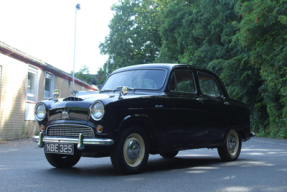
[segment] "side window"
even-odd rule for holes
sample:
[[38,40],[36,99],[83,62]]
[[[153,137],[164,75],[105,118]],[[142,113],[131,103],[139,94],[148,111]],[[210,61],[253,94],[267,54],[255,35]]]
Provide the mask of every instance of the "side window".
[[168,88],[172,92],[180,92],[191,93],[195,93],[195,89],[194,78],[192,71],[184,70],[180,70],[178,71],[174,71],[171,77]]
[[38,86],[39,82],[38,77],[38,69],[31,66],[28,66],[27,83],[26,101],[25,112],[25,120],[35,120],[34,113],[34,108],[38,99]]
[[199,72],[198,71],[198,76],[200,89],[202,93],[202,94],[214,96],[222,96],[222,94],[221,90],[216,81],[214,77],[205,73]]

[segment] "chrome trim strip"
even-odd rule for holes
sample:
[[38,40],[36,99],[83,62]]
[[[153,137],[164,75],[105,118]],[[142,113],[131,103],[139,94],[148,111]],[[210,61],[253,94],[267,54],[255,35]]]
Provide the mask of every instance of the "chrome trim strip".
[[[44,136],[43,138],[43,142],[56,143],[69,143],[78,144],[79,140],[79,138],[70,138],[66,137],[50,136]],[[86,145],[112,145],[114,144],[114,140],[113,139],[95,138],[83,138],[83,144]],[[38,143],[39,139],[39,136],[33,136],[32,141]]]

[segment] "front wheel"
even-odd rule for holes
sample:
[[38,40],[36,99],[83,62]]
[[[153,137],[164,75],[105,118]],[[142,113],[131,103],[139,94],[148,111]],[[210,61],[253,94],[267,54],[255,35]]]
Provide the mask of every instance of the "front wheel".
[[141,172],[145,166],[147,162],[149,154],[149,146],[147,137],[144,131],[144,130],[139,127],[133,127],[135,126],[131,127],[130,127],[124,131],[123,132],[120,137],[118,144],[111,154],[111,160],[113,165],[117,172],[121,173],[122,174],[133,174]]
[[232,130],[228,132],[224,146],[218,148],[218,153],[222,160],[227,161],[236,161],[239,156],[241,151],[241,147],[242,143],[241,138],[235,130]]
[[77,164],[81,157],[80,155],[65,155],[55,154],[45,153],[46,158],[49,163],[53,166],[57,168],[68,168],[72,167]]

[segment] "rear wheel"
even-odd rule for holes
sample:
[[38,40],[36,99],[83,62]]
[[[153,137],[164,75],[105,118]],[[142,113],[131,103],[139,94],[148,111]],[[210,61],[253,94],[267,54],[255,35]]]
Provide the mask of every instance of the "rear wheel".
[[123,132],[120,137],[118,144],[114,150],[111,154],[111,160],[113,165],[117,172],[121,173],[122,174],[132,174],[141,172],[145,166],[147,162],[149,154],[149,146],[147,137],[144,131],[144,130],[139,127],[132,126],[125,130]]
[[178,153],[178,151],[171,151],[173,152],[168,152],[160,153],[160,155],[164,158],[174,158]]
[[222,147],[218,148],[218,153],[222,160],[227,161],[235,161],[239,157],[241,150],[242,141],[240,135],[234,130],[232,130],[228,132],[225,144]]
[[77,164],[81,157],[80,155],[65,155],[55,154],[45,153],[46,158],[49,163],[53,166],[57,168],[68,168],[72,167]]

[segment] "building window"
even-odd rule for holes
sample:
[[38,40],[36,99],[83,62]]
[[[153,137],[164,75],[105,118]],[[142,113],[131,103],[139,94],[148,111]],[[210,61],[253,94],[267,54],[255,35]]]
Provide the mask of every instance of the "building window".
[[29,66],[28,70],[27,85],[27,93],[26,100],[29,101],[33,102],[37,102],[38,97],[37,99],[38,93],[37,95],[38,87],[38,70],[35,68]]
[[38,73],[38,69],[30,66],[28,66],[27,85],[26,104],[25,116],[25,120],[36,120],[34,116],[34,108],[38,99],[38,80],[39,82]]
[[54,83],[54,79],[53,75],[46,72],[45,77],[44,95],[44,98],[45,100],[50,98],[53,97],[53,91]]
[[2,66],[0,64],[0,109],[1,107],[1,86],[2,72]]

